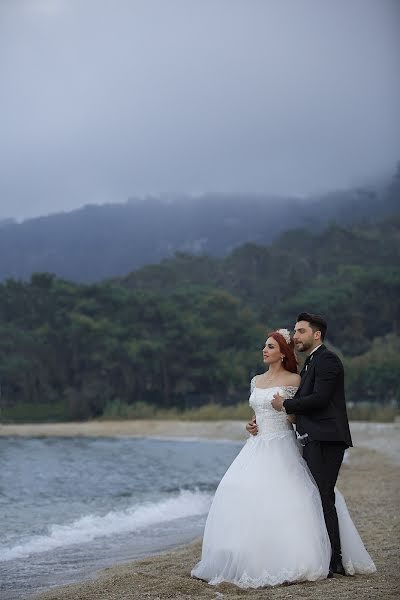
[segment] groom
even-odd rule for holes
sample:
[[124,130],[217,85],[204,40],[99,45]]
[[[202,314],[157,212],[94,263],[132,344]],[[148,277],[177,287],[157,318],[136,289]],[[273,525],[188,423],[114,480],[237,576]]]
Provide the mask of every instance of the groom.
[[[346,409],[344,390],[344,370],[340,359],[323,344],[328,324],[322,317],[304,312],[298,315],[293,338],[296,349],[308,355],[301,373],[301,382],[295,396],[291,399],[284,400],[279,394],[275,394],[272,404],[273,409],[296,415],[296,430],[303,439],[303,456],[315,480],[320,492],[326,525],[332,548],[329,578],[335,573],[346,575],[342,562],[339,530],[336,510],[334,489],[346,448],[352,445]],[[258,431],[254,421],[247,425],[247,430],[255,436]]]

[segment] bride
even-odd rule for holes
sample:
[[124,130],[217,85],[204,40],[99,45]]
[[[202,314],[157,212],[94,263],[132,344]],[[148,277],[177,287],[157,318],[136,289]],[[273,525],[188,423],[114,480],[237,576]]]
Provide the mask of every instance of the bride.
[[[319,491],[301,454],[293,427],[294,417],[275,410],[270,403],[277,392],[286,399],[294,396],[300,383],[292,341],[286,329],[270,333],[263,350],[263,360],[270,367],[264,374],[254,377],[251,382],[251,393],[249,402],[255,413],[259,434],[250,437],[222,479],[217,489],[208,515],[204,534],[201,560],[192,570],[191,575],[214,585],[226,581],[243,588],[255,588],[291,582],[322,579],[328,577],[331,554],[331,546],[325,523]],[[343,562],[347,574],[375,572],[375,566],[364,546],[348,512],[343,496],[335,489]]]

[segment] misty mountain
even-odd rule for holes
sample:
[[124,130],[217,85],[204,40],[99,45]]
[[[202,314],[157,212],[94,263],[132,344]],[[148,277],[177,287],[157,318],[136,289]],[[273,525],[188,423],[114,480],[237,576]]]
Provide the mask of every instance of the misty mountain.
[[317,232],[333,221],[343,225],[372,221],[394,213],[400,204],[400,168],[390,183],[351,190],[334,192],[317,198],[301,199],[248,195],[244,194],[230,195],[205,194],[197,197],[183,196],[167,196],[132,199],[123,204],[87,205],[83,209],[33,219],[20,223],[3,221],[0,225],[0,280],[10,277],[28,279],[33,272],[50,272],[75,282],[92,282],[125,274],[146,264],[156,263],[179,252],[224,257],[243,244],[252,243],[268,246],[285,231],[295,228]]

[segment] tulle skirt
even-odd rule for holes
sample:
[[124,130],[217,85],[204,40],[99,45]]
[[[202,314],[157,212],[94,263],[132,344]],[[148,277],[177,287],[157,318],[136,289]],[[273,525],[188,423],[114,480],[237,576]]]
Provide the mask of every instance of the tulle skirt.
[[[244,588],[254,588],[277,585],[286,582],[319,580],[327,577],[331,555],[331,547],[325,524],[319,491],[302,456],[293,432],[289,431],[269,436],[257,436],[249,438],[241,451],[225,474],[218,487],[207,518],[204,534],[201,560],[192,570],[191,575],[214,585],[226,581]],[[344,564],[347,572],[373,572],[375,568],[352,522],[342,495],[338,493],[338,512]]]
[[337,488],[335,488],[335,504],[338,517],[340,539],[341,541],[342,559],[346,574],[353,575],[357,573],[364,574],[370,574],[376,571],[375,565],[367,551],[355,526],[349,513],[343,496]]

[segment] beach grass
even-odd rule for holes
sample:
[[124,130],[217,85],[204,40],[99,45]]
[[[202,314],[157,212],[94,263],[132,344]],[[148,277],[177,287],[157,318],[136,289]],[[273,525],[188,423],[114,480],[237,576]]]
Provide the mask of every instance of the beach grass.
[[[253,411],[247,402],[243,402],[232,405],[222,405],[215,403],[210,403],[194,408],[189,408],[182,410],[175,408],[164,409],[142,402],[131,404],[126,404],[117,400],[108,404],[100,419],[144,419],[196,421],[233,420],[246,421],[253,416]],[[389,404],[379,404],[366,402],[348,404],[348,416],[351,421],[392,422],[400,415],[400,409],[397,405]]]
[[[120,420],[153,420],[194,421],[194,422],[235,420],[245,422],[253,416],[253,412],[247,401],[234,404],[207,403],[200,406],[181,409],[176,407],[162,408],[152,404],[141,401],[129,404],[117,399],[113,399],[106,404],[102,414],[94,419],[99,421]],[[77,420],[69,418],[64,404],[60,402],[53,404],[21,404],[14,406],[0,406],[0,424],[22,424],[68,422]],[[346,405],[350,421],[386,422],[393,422],[400,417],[400,406],[393,403],[361,402],[350,402]]]

